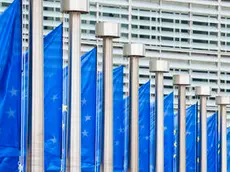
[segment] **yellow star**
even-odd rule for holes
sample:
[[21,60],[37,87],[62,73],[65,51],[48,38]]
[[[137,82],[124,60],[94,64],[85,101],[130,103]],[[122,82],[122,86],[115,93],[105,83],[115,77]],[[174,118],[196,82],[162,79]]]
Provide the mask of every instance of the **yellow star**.
[[174,142],[174,147],[177,147],[177,142]]
[[199,157],[198,159],[197,157],[197,163],[201,162],[200,161]]
[[173,155],[174,159],[176,158],[176,154]]
[[201,141],[200,140],[199,136],[198,138],[197,136],[197,142]]
[[63,105],[62,108],[63,113],[64,112],[68,112],[68,106],[67,105]]
[[218,154],[220,154],[220,150],[218,150]]
[[176,130],[174,130],[174,135],[176,135]]

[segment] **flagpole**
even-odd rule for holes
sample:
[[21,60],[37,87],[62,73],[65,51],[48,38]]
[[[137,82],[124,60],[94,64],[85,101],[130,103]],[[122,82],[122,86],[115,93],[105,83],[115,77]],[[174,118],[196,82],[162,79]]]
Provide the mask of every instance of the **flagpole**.
[[68,126],[70,131],[67,133],[70,133],[67,138],[67,142],[70,145],[66,147],[69,148],[67,158],[67,171],[74,172],[81,172],[81,14],[89,13],[88,12],[89,5],[87,0],[62,0],[62,11],[69,14],[69,58],[68,62],[69,74],[69,96],[68,109],[69,119]]
[[100,22],[102,23],[96,23],[96,37],[103,38],[103,91],[104,89],[103,99],[104,131],[104,141],[103,162],[103,172],[113,172],[113,39],[115,38],[119,38],[120,36],[120,28],[119,24],[115,23]]
[[43,33],[43,0],[30,0],[30,41],[29,54],[30,52],[29,59],[30,66],[29,81],[30,93],[29,93],[32,98],[30,103],[31,121],[31,138],[29,135],[29,139],[28,162],[28,166],[27,171],[38,172],[44,171],[44,83],[44,66]]
[[227,172],[227,126],[226,122],[227,110],[227,105],[230,105],[230,97],[226,96],[217,96],[216,99],[216,104],[220,106],[220,112],[219,110],[220,120],[220,126],[221,132],[220,130],[221,138],[221,156],[221,172]]
[[190,76],[188,75],[175,75],[173,78],[173,83],[178,86],[179,95],[178,96],[178,119],[179,117],[178,124],[179,142],[179,162],[178,169],[179,167],[179,172],[186,172],[186,86],[190,85]]
[[155,72],[155,101],[156,106],[155,110],[156,114],[156,137],[155,135],[156,141],[156,156],[155,160],[156,168],[156,172],[164,172],[164,78],[163,74],[169,72],[169,65],[167,61],[161,60],[156,60],[158,61],[153,60],[151,61],[150,62],[150,72]]
[[211,95],[211,91],[210,87],[206,86],[197,86],[195,90],[196,96],[199,96],[200,98],[200,118],[201,138],[201,162],[200,171],[203,172],[207,172],[207,97]]
[[131,120],[131,139],[130,143],[131,147],[130,156],[130,163],[131,161],[130,168],[131,172],[138,172],[139,170],[139,91],[138,93],[139,87],[139,58],[145,57],[145,46],[142,44],[126,44],[124,47],[124,56],[130,58],[130,70],[129,75],[130,73],[129,81],[130,79],[130,84],[129,89],[130,89],[129,93],[130,97],[130,111],[129,109]]

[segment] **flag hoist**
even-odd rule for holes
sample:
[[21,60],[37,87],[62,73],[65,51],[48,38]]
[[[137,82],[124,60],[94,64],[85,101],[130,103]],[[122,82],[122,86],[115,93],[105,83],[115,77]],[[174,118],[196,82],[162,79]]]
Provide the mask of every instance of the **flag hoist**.
[[141,58],[145,57],[145,46],[142,44],[138,44],[134,43],[136,44],[126,44],[124,47],[124,56],[130,58],[130,64],[129,71],[130,77],[129,75],[130,84],[129,88],[130,102],[130,108],[129,113],[130,111],[131,125],[131,134],[130,147],[131,145],[130,152],[130,171],[133,172],[138,172],[139,170],[139,90],[139,58]]
[[169,65],[167,61],[161,60],[154,60],[150,61],[150,72],[155,72],[155,107],[156,121],[156,132],[155,136],[156,144],[156,156],[155,160],[156,168],[156,172],[164,172],[164,73],[170,72],[169,71]]
[[179,116],[178,123],[179,145],[179,161],[177,166],[179,170],[177,171],[181,172],[185,172],[186,170],[186,86],[189,86],[190,84],[190,76],[185,74],[183,75],[175,75],[173,78],[173,84],[178,86],[178,118]]
[[30,103],[31,106],[29,107],[31,116],[31,129],[29,135],[28,146],[27,167],[26,171],[36,172],[40,172],[44,171],[44,68],[43,35],[43,0],[30,0],[30,34],[29,57],[29,64],[30,68],[29,79],[29,96],[31,96]]
[[211,95],[211,91],[210,87],[206,86],[198,86],[197,88],[196,86],[195,92],[196,96],[199,96],[200,98],[200,119],[201,143],[201,162],[200,171],[203,172],[207,172],[207,97]]
[[113,172],[113,56],[113,39],[115,38],[119,38],[120,36],[120,25],[116,23],[101,22],[96,24],[96,37],[103,38],[103,91],[104,89],[103,96],[103,106],[104,124],[104,128],[103,161],[103,167],[102,165],[103,172]]
[[70,145],[66,147],[70,150],[68,150],[67,161],[67,171],[74,172],[81,172],[81,14],[88,13],[89,3],[88,5],[88,0],[62,0],[62,11],[69,14],[69,58],[68,62],[69,70],[69,85],[68,102],[69,108],[68,106],[69,119],[68,124],[69,130],[67,138],[67,143]]
[[220,132],[217,132],[221,134],[220,140],[221,150],[221,162],[220,166],[221,172],[227,172],[227,126],[226,122],[227,112],[227,105],[230,105],[230,97],[226,96],[217,96],[216,99],[216,104],[220,106],[218,114],[220,117]]

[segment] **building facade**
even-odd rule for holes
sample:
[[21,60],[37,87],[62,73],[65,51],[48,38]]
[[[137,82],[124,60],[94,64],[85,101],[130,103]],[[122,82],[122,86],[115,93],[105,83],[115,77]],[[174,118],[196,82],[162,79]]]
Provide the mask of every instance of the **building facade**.
[[[95,24],[99,21],[108,21],[121,23],[121,38],[114,40],[114,66],[125,65],[124,91],[126,95],[128,91],[128,66],[129,60],[122,56],[124,44],[130,42],[137,42],[146,44],[146,58],[140,59],[140,84],[145,84],[150,78],[149,67],[149,58],[170,60],[170,73],[165,75],[165,96],[176,89],[172,86],[172,76],[175,74],[186,73],[191,75],[192,85],[187,90],[187,100],[188,106],[196,102],[198,98],[194,96],[195,92],[195,86],[202,85],[209,85],[212,89],[212,95],[208,101],[208,110],[210,114],[217,110],[215,103],[215,97],[219,94],[230,95],[230,0],[90,0],[90,13],[82,16],[82,52],[86,52],[94,46],[98,45],[98,66],[100,71],[102,67],[102,41],[95,38]],[[64,47],[65,49],[64,56],[67,60],[68,48],[68,15],[60,13],[60,0],[44,0],[44,36],[62,21],[64,22]],[[24,26],[24,42],[25,50],[28,45],[28,0],[23,0]],[[13,1],[11,0],[0,0],[0,13]],[[152,77],[152,97],[154,99],[154,81]],[[175,91],[175,98],[177,97],[177,91]],[[175,109],[177,103],[175,99]]]

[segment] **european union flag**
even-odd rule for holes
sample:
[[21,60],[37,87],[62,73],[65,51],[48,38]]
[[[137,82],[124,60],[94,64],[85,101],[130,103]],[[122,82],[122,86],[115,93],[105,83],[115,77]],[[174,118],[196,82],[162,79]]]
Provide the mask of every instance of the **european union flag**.
[[[95,48],[85,54],[81,58],[81,70],[82,74],[81,85],[81,98],[82,96],[81,104],[81,108],[82,112],[81,117],[81,139],[82,137],[81,144],[81,169],[86,172],[95,170],[95,146],[96,134],[95,130],[96,126],[96,91],[97,79],[96,81],[97,73],[97,48]],[[68,90],[68,68],[66,67],[63,71],[63,78],[64,76],[63,85],[63,104],[62,108],[63,114],[63,120],[62,124],[63,128],[63,137],[62,144],[63,142],[62,151],[62,170],[66,165],[66,135],[67,129],[66,127],[68,115],[68,108],[67,104],[68,100],[67,94]]]
[[[122,66],[115,68],[113,71],[113,84],[114,108],[113,106],[114,112],[114,116],[113,120],[114,122],[114,130],[113,128],[114,134],[114,140],[113,144],[114,148],[114,171],[123,171],[123,167],[124,139],[124,131],[125,133],[124,124],[124,114],[123,107],[124,109],[123,92],[123,66]],[[96,159],[95,171],[100,171],[100,165],[102,161],[103,149],[103,95],[103,77],[102,73],[98,73],[97,92],[97,107],[96,128],[96,144],[95,142],[96,150]]]
[[[172,171],[173,171],[173,154],[174,146],[173,148],[174,137],[173,133],[174,129],[174,121],[173,123],[174,115],[174,101],[174,94],[172,93],[170,94],[164,98],[164,145],[164,160],[165,164],[164,166],[164,170],[169,172]],[[156,152],[155,147],[156,143],[155,138],[155,120],[156,116],[155,111],[155,104],[153,103],[151,103],[150,108],[150,164],[149,171],[151,172],[155,171],[155,158]]]
[[207,157],[207,162],[208,172],[216,172],[217,170],[217,166],[218,162],[217,160],[218,148],[217,150],[218,145],[218,141],[217,136],[218,132],[217,123],[217,113],[214,113],[212,116],[208,117],[207,124]]
[[0,57],[0,109],[0,170],[5,172],[10,171],[17,169],[18,165],[18,157],[20,154],[20,138],[21,124],[20,126],[21,118],[21,69],[22,49],[21,12],[21,4],[20,0],[15,0],[0,16],[0,48],[1,46]]
[[150,81],[148,82],[139,88],[139,171],[145,172],[148,171],[149,167],[149,163],[150,161],[149,157],[150,149],[149,151],[150,146],[149,142],[150,138]]
[[47,171],[54,170],[60,170],[61,162],[61,156],[62,124],[62,96],[63,89],[62,91],[63,77],[63,67],[62,36],[62,32],[63,28],[61,24],[51,32],[44,38],[44,81],[45,79],[44,86],[44,99],[45,107],[44,105],[45,128],[45,168]]
[[124,126],[124,114],[123,107],[124,109],[123,92],[123,66],[121,66],[119,67],[114,69],[113,80],[113,89],[114,87],[113,94],[114,101],[113,112],[114,116],[113,117],[114,124],[113,129],[113,143],[114,161],[114,171],[117,172],[121,172],[123,171],[124,153]]
[[[197,149],[197,142],[199,141],[199,137],[197,135],[197,124],[198,106],[199,105],[195,104],[186,109],[186,115],[186,171],[190,171],[193,172],[197,170],[197,163],[199,163],[199,158],[197,158],[197,153],[196,155]],[[178,168],[177,164],[179,164],[178,159],[179,155],[178,154],[179,147],[178,138],[178,125],[177,121],[178,117],[177,113],[174,117],[174,129],[175,127],[174,134],[174,159],[173,163],[174,169],[176,172]]]

